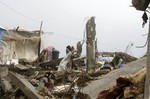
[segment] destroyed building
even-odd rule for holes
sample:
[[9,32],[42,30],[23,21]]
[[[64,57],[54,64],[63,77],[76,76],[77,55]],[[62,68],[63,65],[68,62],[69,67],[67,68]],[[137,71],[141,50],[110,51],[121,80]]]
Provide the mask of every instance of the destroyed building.
[[[72,49],[67,49],[67,52],[65,56],[59,59],[59,52],[54,48],[50,46],[46,49],[40,50],[42,46],[41,30],[35,31],[28,31],[19,29],[19,27],[16,29],[12,29],[8,30],[0,27],[0,63],[1,61],[0,70],[0,98],[5,99],[97,99],[118,99],[125,98],[123,99],[138,98],[143,96],[144,84],[145,77],[146,73],[146,58],[138,59],[123,52],[103,53],[115,56],[111,62],[105,65],[109,65],[110,69],[104,68],[105,62],[99,61],[98,56],[98,52],[96,40],[95,36],[96,34],[96,30],[95,17],[90,17],[86,24],[86,56],[82,57],[81,55],[82,49],[82,44],[77,43],[80,45],[77,52]],[[119,63],[120,58],[125,62],[121,68],[115,68]],[[19,64],[14,64],[11,59],[19,59]],[[5,63],[10,60],[10,65]]]

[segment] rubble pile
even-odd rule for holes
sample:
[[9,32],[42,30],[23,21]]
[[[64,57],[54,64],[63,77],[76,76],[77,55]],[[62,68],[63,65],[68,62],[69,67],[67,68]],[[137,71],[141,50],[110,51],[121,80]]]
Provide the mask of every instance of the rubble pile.
[[85,86],[87,81],[92,80],[94,79],[85,73],[79,70],[73,71],[74,70],[66,71],[61,71],[53,70],[46,68],[36,67],[34,68],[32,67],[19,64],[20,65],[4,65],[0,67],[1,72],[0,85],[0,97],[3,99],[18,99],[22,98],[27,99],[45,99],[43,98],[49,99],[54,98],[52,99],[57,99],[61,98],[70,99],[74,97],[74,99],[75,99],[75,97],[82,99],[90,99],[90,98],[87,94],[83,94],[82,91],[82,87]]
[[[125,64],[129,62],[137,60],[138,59],[127,54],[122,52],[108,53],[102,53],[104,54],[108,54],[114,58],[111,62],[106,61],[100,61],[97,46],[97,41],[95,38],[96,33],[95,28],[95,17],[91,17],[88,21],[86,25],[87,38],[86,43],[86,48],[87,50],[85,58],[81,56],[82,50],[82,46],[84,42],[79,41],[77,44],[77,49],[75,50],[74,46],[67,45],[66,50],[66,55],[62,58],[58,58],[59,52],[54,47],[50,46],[46,48],[40,53],[41,48],[42,44],[41,33],[43,31],[31,31],[19,30],[19,26],[17,29],[9,30],[2,29],[0,32],[3,38],[0,38],[1,42],[6,42],[2,46],[2,53],[0,53],[0,99],[92,99],[89,94],[83,93],[83,89],[88,85],[90,81],[96,81],[102,75],[104,75],[116,69],[120,69]],[[118,97],[121,98],[129,98],[137,96],[143,92],[143,85],[146,73],[144,68],[141,71],[133,75],[118,78],[116,86],[107,90],[102,91],[98,96],[97,99],[114,99]],[[11,62],[8,66],[5,62],[13,59],[18,59],[19,64],[15,64]]]
[[[35,62],[27,62],[29,61],[23,59],[19,60],[19,64],[12,64],[8,65],[4,64],[0,66],[0,98],[5,99],[57,99],[62,99],[60,98],[69,99],[91,99],[89,95],[85,93],[83,93],[83,88],[88,85],[89,82],[97,79],[98,76],[104,75],[116,68],[110,68],[113,66],[107,67],[103,67],[104,64],[101,64],[95,63],[95,68],[93,72],[88,73],[87,70],[86,63],[85,65],[84,61],[87,57],[74,57],[74,52],[72,51],[68,51],[68,52],[64,58],[61,58],[49,61],[43,61],[38,64],[37,63],[38,58]],[[41,53],[42,55],[43,57],[43,53]],[[100,96],[101,98],[101,93]]]
[[98,99],[130,99],[132,98],[137,99],[141,98],[140,99],[144,98],[142,96],[144,89],[144,85],[146,73],[146,68],[141,69],[139,72],[138,72],[132,75],[122,76],[124,77],[119,77],[116,81],[116,85],[111,88],[107,90],[105,90],[101,92],[100,93],[97,98]]
[[89,81],[95,80],[100,76],[106,74],[111,70],[108,71],[107,68],[101,68],[102,64],[100,65],[94,66],[96,67],[94,72],[90,73],[86,72],[87,69],[85,64],[84,61],[86,57],[76,57],[72,58],[73,54],[73,52],[69,51],[64,58],[57,59],[46,62],[40,62],[38,66],[36,62],[29,62],[23,59],[19,60],[19,64],[12,64],[8,65],[4,64],[0,66],[0,93],[0,97],[3,99],[8,99],[6,98],[13,99],[41,99],[45,98],[46,99],[62,99],[60,98],[69,99],[91,99],[89,95],[82,92],[83,88],[88,85]]

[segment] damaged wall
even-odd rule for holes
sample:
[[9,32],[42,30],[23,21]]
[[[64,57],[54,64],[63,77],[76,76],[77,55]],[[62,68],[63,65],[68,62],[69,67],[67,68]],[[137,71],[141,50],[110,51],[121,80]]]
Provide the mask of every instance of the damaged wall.
[[38,49],[40,38],[39,31],[32,31],[16,30],[6,30],[2,29],[0,32],[0,60],[1,58],[0,62],[4,62],[12,59],[20,59],[24,58],[28,60],[29,61],[34,61],[38,56]]

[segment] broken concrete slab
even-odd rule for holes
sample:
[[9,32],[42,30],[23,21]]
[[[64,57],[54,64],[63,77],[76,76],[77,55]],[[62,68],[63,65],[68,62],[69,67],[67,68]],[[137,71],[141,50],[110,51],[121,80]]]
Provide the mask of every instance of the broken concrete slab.
[[2,77],[7,76],[8,72],[8,69],[5,65],[4,67],[0,67],[0,77]]
[[5,93],[13,93],[13,89],[9,81],[4,78],[3,78],[1,79],[0,80],[0,86],[3,90]]
[[96,98],[101,91],[109,88],[113,86],[114,86],[116,81],[115,80],[122,75],[132,74],[135,73],[140,70],[144,67],[145,67],[146,63],[146,58],[142,58],[127,64],[123,67],[119,69],[114,69],[116,70],[111,71],[107,74],[106,75],[102,75],[102,76],[98,78],[100,79],[91,82],[88,86],[84,87],[83,92],[87,94],[89,94],[92,99],[96,99]]
[[29,66],[21,65],[22,64],[19,64],[15,65],[15,69],[16,68],[20,70],[29,70],[31,68]]
[[40,96],[37,92],[35,88],[30,84],[32,83],[30,83],[22,76],[18,74],[15,74],[11,72],[9,72],[9,76],[14,84],[18,86],[24,93],[25,94],[30,98],[33,99],[44,99],[44,97]]

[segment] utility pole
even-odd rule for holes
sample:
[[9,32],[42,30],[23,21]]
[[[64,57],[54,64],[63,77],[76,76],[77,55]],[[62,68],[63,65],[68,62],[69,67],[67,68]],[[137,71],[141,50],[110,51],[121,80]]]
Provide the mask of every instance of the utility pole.
[[93,17],[91,17],[86,24],[86,33],[87,37],[86,46],[86,53],[87,67],[87,72],[90,73],[94,71],[95,67],[95,37],[96,33],[95,28],[96,24],[95,26],[95,18]]
[[40,40],[39,40],[38,53],[38,64],[39,62],[40,56],[41,44],[41,35],[42,29],[43,21],[41,21],[39,33]]
[[149,28],[148,37],[147,41],[148,39],[147,52],[147,68],[146,71],[147,69],[146,74],[145,84],[144,93],[144,99],[150,99],[150,16],[149,19]]

